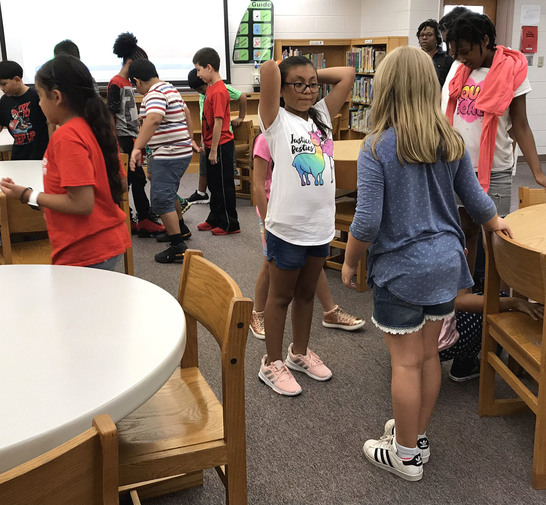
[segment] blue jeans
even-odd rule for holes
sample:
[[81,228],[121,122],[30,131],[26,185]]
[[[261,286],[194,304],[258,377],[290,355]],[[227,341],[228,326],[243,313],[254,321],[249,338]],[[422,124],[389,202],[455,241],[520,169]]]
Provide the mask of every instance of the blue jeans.
[[285,241],[266,230],[267,257],[267,261],[274,260],[277,267],[284,270],[294,270],[302,268],[306,265],[307,256],[312,256],[322,258],[327,258],[329,251],[329,243],[313,246],[299,246]]

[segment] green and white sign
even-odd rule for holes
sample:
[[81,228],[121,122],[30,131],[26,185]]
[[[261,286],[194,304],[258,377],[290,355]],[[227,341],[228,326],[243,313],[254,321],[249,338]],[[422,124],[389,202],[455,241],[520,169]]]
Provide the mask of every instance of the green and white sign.
[[233,53],[233,63],[259,63],[273,58],[274,33],[274,9],[272,1],[251,1],[240,23],[235,41]]

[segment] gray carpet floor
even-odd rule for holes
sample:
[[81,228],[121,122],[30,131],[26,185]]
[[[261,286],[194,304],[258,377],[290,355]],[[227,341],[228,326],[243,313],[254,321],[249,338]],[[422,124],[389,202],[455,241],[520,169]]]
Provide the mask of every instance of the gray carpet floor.
[[[534,491],[530,485],[535,418],[531,412],[508,417],[480,418],[477,413],[478,381],[456,384],[447,379],[450,363],[443,364],[443,385],[428,433],[431,444],[431,458],[424,468],[424,477],[420,482],[410,483],[376,468],[366,461],[362,451],[364,440],[382,435],[384,422],[391,417],[389,356],[380,333],[369,320],[372,312],[371,292],[357,293],[343,287],[338,271],[328,269],[327,274],[334,300],[347,311],[365,318],[367,323],[363,330],[351,333],[322,327],[320,303],[316,302],[310,345],[333,371],[333,379],[323,384],[297,374],[304,393],[294,398],[278,396],[257,379],[260,360],[265,352],[265,344],[249,334],[246,361],[248,495],[250,505],[337,505],[417,503],[422,504],[546,504],[546,491]],[[205,256],[227,271],[239,285],[244,295],[253,298],[255,280],[262,261],[261,243],[256,215],[248,200],[238,200],[238,210],[242,231],[239,235],[218,237],[197,230],[196,226],[206,218],[208,205],[193,205],[184,217],[193,234],[187,243],[189,247],[202,250]],[[152,257],[165,246],[152,239],[134,238],[135,274],[160,286],[176,296],[181,265],[160,265]],[[204,486],[145,501],[145,505],[212,505],[224,503],[224,489],[214,469],[204,474]],[[206,337],[201,346],[201,367],[218,394],[220,387],[219,352]],[[197,175],[188,173],[182,180],[180,194],[187,197],[196,189]],[[520,185],[536,186],[526,165],[521,165],[513,187]],[[290,326],[288,321],[284,345],[290,344]],[[517,209],[517,195],[511,205]],[[162,314],[151,314],[159,319]]]

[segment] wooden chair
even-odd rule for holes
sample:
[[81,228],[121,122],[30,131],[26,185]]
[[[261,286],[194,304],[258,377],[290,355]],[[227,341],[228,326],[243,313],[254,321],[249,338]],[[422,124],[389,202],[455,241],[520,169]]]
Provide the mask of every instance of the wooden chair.
[[[8,199],[0,190],[0,236],[1,240],[0,255],[0,263],[5,264],[51,264],[52,249],[47,234],[46,224],[42,212],[34,209],[18,200]],[[37,240],[23,241],[23,235],[28,235]]]
[[46,453],[1,474],[0,475],[0,503],[7,505],[118,505],[118,451],[116,426],[108,415],[98,415],[93,421],[93,427],[69,441]]
[[235,146],[236,166],[238,174],[234,175],[234,179],[239,182],[236,185],[236,193],[237,197],[250,199],[253,206],[252,189],[253,143],[254,139],[254,130],[253,121],[244,121],[238,126],[233,129]]
[[333,140],[340,140],[340,126],[341,122],[342,114],[337,114],[332,120],[332,136]]
[[[124,252],[124,269],[126,274],[134,276],[134,267],[133,250],[132,245]],[[128,191],[123,193],[122,201],[120,206],[125,213],[126,217],[125,221],[128,228],[129,234],[131,237],[131,221],[129,199]],[[120,158],[124,166],[126,173],[129,169],[129,156],[125,153],[120,153]]]
[[[331,268],[341,271],[344,259],[344,252],[346,249],[349,231],[351,225],[355,214],[356,202],[354,199],[346,199],[336,203],[335,228],[337,235],[330,243],[330,253],[325,262],[325,266]],[[366,257],[363,257],[358,263],[355,282],[357,292],[362,292],[368,289],[366,280],[367,278]]]
[[[498,233],[484,233],[486,245],[486,272],[479,402],[479,415],[486,416],[510,414],[529,407],[536,415],[532,478],[532,484],[535,489],[546,489],[546,345],[541,345],[546,333],[546,321],[536,321],[526,314],[515,311],[499,312],[499,288],[501,279],[522,295],[543,304],[545,300],[546,280],[546,255],[535,250],[529,249]],[[497,344],[501,345],[506,352],[538,383],[538,395],[534,394],[496,354]],[[520,398],[508,399],[495,399],[495,377],[497,373],[515,392]]]
[[527,207],[527,206],[539,204],[546,203],[546,188],[532,189],[528,187],[518,187],[519,199],[519,208]]
[[[242,297],[240,289],[230,276],[211,262],[203,258],[200,251],[186,250],[179,286],[178,299],[186,315],[187,344],[180,366],[162,388],[149,401],[118,423],[120,458],[120,493],[144,489],[148,483],[161,485],[168,476],[178,478],[183,474],[193,475],[207,468],[216,468],[226,489],[226,501],[232,505],[245,505],[247,501],[244,363],[247,334],[253,304],[250,299]],[[197,321],[213,336],[221,350],[222,404],[216,397],[198,367]]]

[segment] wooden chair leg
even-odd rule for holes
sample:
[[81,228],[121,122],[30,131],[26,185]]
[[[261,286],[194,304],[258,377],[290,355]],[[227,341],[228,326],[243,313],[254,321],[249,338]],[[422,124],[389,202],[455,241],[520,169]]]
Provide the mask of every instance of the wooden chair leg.
[[247,493],[246,465],[244,463],[237,465],[234,461],[232,463],[226,466],[226,478],[227,482],[226,489],[226,505],[247,505],[248,500]]
[[478,412],[480,416],[490,416],[497,415],[495,412],[495,371],[488,361],[488,352],[495,353],[496,347],[496,342],[490,336],[488,332],[488,326],[485,320],[483,326],[482,351],[479,391],[479,397]]
[[[532,474],[532,485],[534,489],[546,489],[546,391],[539,387],[538,400],[536,419],[534,444]],[[541,370],[541,380],[546,376],[546,371]],[[544,384],[544,380],[540,383]]]

